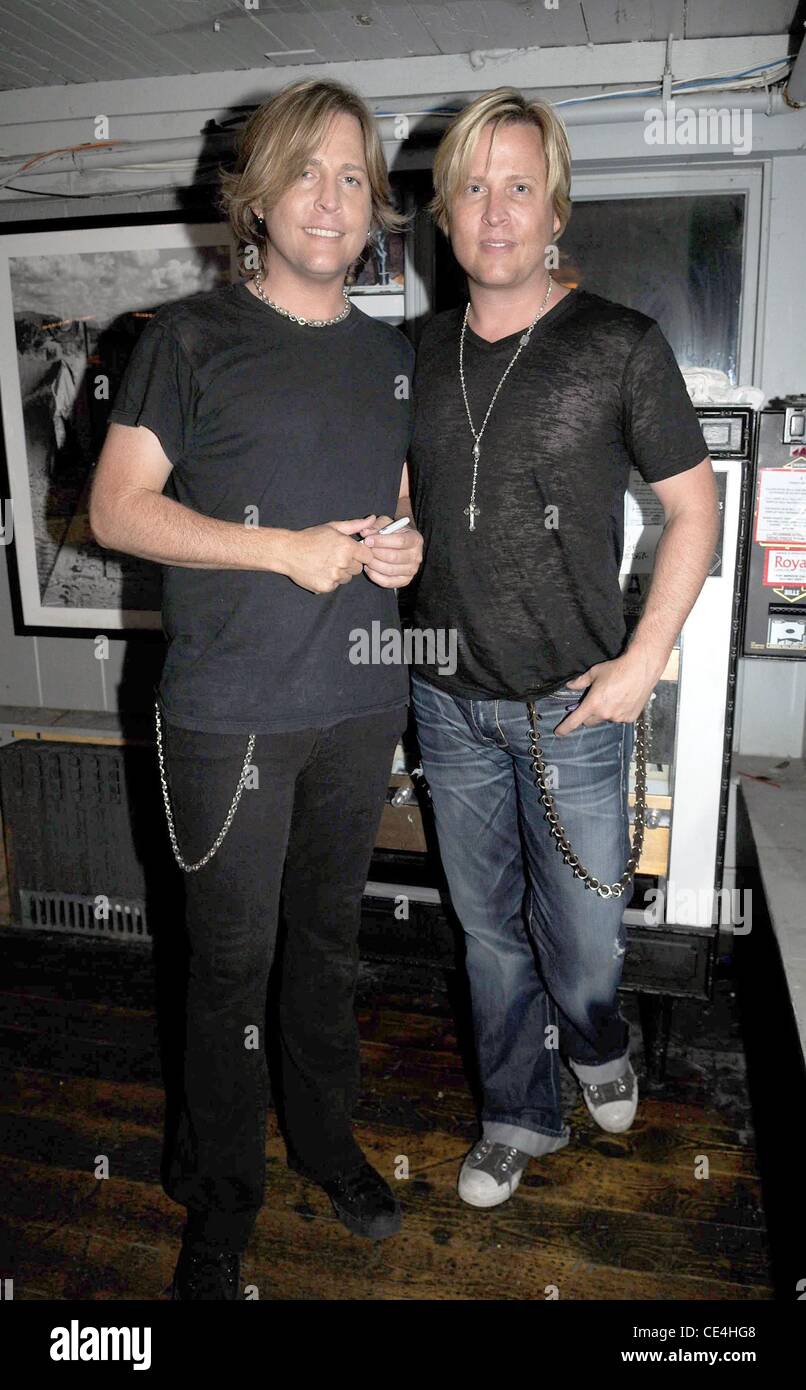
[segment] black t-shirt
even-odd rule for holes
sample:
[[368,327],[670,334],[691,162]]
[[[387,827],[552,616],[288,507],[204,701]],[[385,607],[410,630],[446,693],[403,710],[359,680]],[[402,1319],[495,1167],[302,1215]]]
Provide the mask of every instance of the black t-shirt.
[[[632,464],[652,484],[699,464],[709,451],[672,350],[654,319],[584,290],[572,290],[538,323],[501,389],[482,437],[475,501],[479,511],[472,532],[464,509],[469,505],[473,472],[473,441],[461,392],[458,352],[464,306],[438,315],[425,326],[418,351],[414,385],[415,427],[410,456],[415,516],[426,546],[413,597],[412,620],[416,629],[456,629],[457,666],[454,674],[439,674],[440,658],[427,650],[418,672],[450,694],[475,698],[532,699],[621,652],[626,634],[618,576],[623,550],[623,504]],[[497,384],[518,346],[519,332],[491,344],[466,329],[463,373],[475,432],[480,429]]]
[[[193,295],[163,307],[145,327],[132,353],[108,420],[151,428],[173,466],[164,493],[193,510],[221,520],[294,530],[374,513],[394,516],[412,424],[410,381],[414,352],[402,333],[354,308],[342,323],[318,328],[289,322],[255,298],[243,283]],[[409,687],[406,666],[357,661],[357,632],[400,628],[395,590],[380,588],[362,572],[330,594],[315,594],[274,572],[164,565],[162,623],[169,644],[159,692],[168,718],[182,727],[209,732],[266,732],[332,725],[345,718],[400,707],[403,726]]]

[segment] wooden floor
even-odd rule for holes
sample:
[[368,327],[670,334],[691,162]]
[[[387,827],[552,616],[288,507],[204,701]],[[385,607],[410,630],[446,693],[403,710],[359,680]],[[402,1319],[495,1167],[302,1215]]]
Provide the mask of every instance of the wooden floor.
[[[546,1299],[553,1284],[563,1300],[763,1300],[773,1298],[769,1244],[731,980],[720,980],[714,1004],[677,1003],[667,1081],[661,1094],[642,1097],[632,1131],[615,1137],[598,1130],[564,1067],[563,1090],[572,1143],[556,1154],[532,1161],[514,1198],[491,1212],[472,1210],[458,1199],[456,1182],[461,1159],[477,1135],[473,1101],[461,1058],[468,1050],[468,1026],[461,977],[435,968],[363,963],[358,997],[364,1087],[355,1130],[372,1163],[392,1181],[398,1155],[407,1157],[410,1177],[395,1184],[405,1210],[402,1233],[376,1246],[351,1235],[336,1221],[326,1195],[287,1169],[273,1110],[269,1117],[267,1198],[243,1266],[243,1278],[264,1299],[393,1300]],[[162,1299],[169,1289],[184,1212],[163,1193],[159,1181],[164,1107],[150,949],[0,928],[0,1142],[0,1277],[13,1276],[15,1299]],[[622,1005],[633,1027],[633,1063],[642,1082],[642,1052],[635,1000],[627,995]],[[112,1175],[105,1181],[93,1176],[97,1154],[109,1154]],[[705,1157],[710,1176],[695,1176]]]

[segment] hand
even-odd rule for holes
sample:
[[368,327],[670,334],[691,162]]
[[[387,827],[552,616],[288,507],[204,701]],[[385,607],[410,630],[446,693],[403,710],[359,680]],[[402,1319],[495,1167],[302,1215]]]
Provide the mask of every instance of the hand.
[[419,569],[422,561],[423,539],[412,522],[406,527],[387,536],[377,535],[380,529],[391,522],[394,518],[378,517],[374,526],[363,529],[361,533],[365,538],[362,549],[371,551],[369,559],[365,560],[364,571],[371,580],[381,587],[398,589],[409,584]]
[[364,559],[364,546],[352,538],[354,534],[372,528],[376,520],[375,513],[363,518],[330,522],[291,533],[283,571],[295,583],[313,593],[329,593],[361,572]]
[[578,707],[572,711],[556,726],[554,733],[562,738],[582,725],[590,727],[606,721],[630,723],[634,722],[644,707],[662,672],[665,663],[660,667],[639,649],[629,649],[616,659],[594,665],[587,671],[567,683],[569,689],[589,691]]

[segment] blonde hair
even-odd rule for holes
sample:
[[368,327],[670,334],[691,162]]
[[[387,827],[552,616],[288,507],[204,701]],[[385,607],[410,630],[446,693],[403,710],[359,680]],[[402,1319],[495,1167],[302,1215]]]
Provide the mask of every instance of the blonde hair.
[[467,178],[470,163],[482,130],[490,121],[494,122],[493,139],[500,124],[530,124],[540,129],[547,168],[547,190],[560,221],[557,239],[561,236],[570,218],[571,153],[564,122],[549,104],[536,99],[529,101],[513,87],[500,87],[477,98],[453,118],[442,137],[435,156],[433,174],[435,194],[428,207],[440,229],[448,236],[451,205]]
[[266,242],[266,232],[251,210],[252,203],[270,209],[302,173],[315,150],[323,143],[332,118],[341,112],[356,117],[361,127],[370,189],[372,230],[401,231],[410,220],[395,210],[382,143],[370,111],[359,95],[348,86],[332,80],[304,79],[287,86],[253,112],[237,136],[235,166],[230,172],[220,167],[218,207],[227,216],[235,238],[242,245],[251,243],[258,247],[262,258]]

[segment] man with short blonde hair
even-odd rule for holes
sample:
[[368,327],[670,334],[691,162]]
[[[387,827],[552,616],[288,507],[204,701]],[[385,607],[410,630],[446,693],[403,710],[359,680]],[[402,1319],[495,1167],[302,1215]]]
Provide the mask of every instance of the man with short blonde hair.
[[[551,107],[503,87],[477,99],[450,124],[435,158],[433,210],[468,278],[469,303],[432,318],[420,338],[415,379],[416,422],[410,457],[415,515],[424,539],[424,561],[416,583],[413,620],[418,627],[456,629],[458,660],[451,675],[424,661],[413,674],[413,704],[445,873],[464,932],[482,1093],[482,1136],[461,1165],[459,1194],[468,1204],[488,1208],[512,1197],[527,1163],[569,1143],[561,1106],[558,1047],[563,1048],[596,1124],[611,1132],[628,1129],[636,1112],[637,1081],[629,1061],[629,1030],[616,1005],[626,943],[622,891],[635,869],[628,833],[628,777],[634,723],[647,701],[708,571],[717,529],[716,491],[705,442],[673,354],[654,319],[575,286],[561,286],[548,269],[570,213],[570,152],[562,123]],[[647,606],[628,644],[619,582],[625,488],[634,463],[664,505],[666,520]],[[534,784],[533,758],[538,747],[557,781],[551,792]],[[559,854],[549,827],[558,826]]]
[[450,236],[450,211],[468,176],[479,139],[485,128],[494,131],[504,125],[532,126],[538,133],[545,161],[545,196],[552,204],[557,217],[555,235],[559,239],[571,215],[571,153],[564,124],[551,105],[539,100],[529,100],[514,89],[499,88],[481,96],[454,117],[442,138],[435,154],[433,170],[434,196],[429,207],[434,219],[444,235]]

